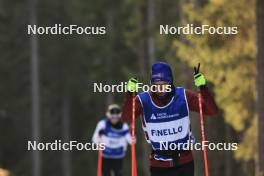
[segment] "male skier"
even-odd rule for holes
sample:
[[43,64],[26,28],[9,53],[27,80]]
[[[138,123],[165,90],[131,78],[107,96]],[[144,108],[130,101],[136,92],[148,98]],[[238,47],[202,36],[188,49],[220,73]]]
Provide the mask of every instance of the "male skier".
[[103,176],[111,176],[111,173],[114,173],[114,176],[121,176],[122,174],[122,168],[123,158],[125,157],[127,145],[131,143],[131,138],[128,125],[127,124],[122,122],[121,115],[121,109],[118,104],[113,104],[108,107],[106,114],[106,118],[98,122],[92,138],[93,143],[103,143],[105,144],[105,148],[102,153],[103,157],[102,162],[102,170]]
[[[149,158],[151,176],[194,176],[194,167],[193,156],[191,150],[185,150],[181,148],[173,149],[167,149],[161,148],[161,143],[170,145],[171,144],[180,144],[189,143],[192,138],[189,115],[189,111],[199,112],[198,93],[181,87],[174,87],[173,80],[172,71],[169,65],[163,62],[158,62],[152,65],[151,76],[151,85],[156,87],[155,91],[143,92],[138,94],[135,100],[135,113],[136,117],[143,115],[141,119],[144,132],[145,132],[146,139],[153,149]],[[218,109],[213,97],[206,86],[206,80],[203,74],[199,72],[199,69],[195,69],[194,78],[195,85],[200,88],[202,99],[203,111],[205,115],[217,115]],[[122,116],[125,121],[131,120],[132,108],[132,101],[133,95],[137,90],[137,79],[132,78],[128,81],[128,85],[127,87],[128,91],[125,95],[123,107],[123,112]],[[164,86],[170,86],[171,89],[168,89]]]

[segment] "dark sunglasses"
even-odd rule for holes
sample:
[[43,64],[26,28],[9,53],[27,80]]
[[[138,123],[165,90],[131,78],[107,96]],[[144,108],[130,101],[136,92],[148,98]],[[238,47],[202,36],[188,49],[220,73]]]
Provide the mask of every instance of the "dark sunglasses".
[[121,113],[121,110],[118,108],[114,108],[110,110],[110,114],[117,114]]

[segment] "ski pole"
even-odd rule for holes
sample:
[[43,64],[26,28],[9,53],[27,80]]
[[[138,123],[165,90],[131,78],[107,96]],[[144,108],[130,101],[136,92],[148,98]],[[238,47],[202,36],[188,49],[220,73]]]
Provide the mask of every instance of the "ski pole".
[[[204,119],[202,105],[202,96],[200,91],[198,94],[199,107],[200,117],[201,132],[202,134],[202,143],[203,145],[206,139],[205,138],[204,122]],[[204,166],[205,172],[205,176],[209,176],[208,171],[208,165],[207,154],[206,147],[204,147],[203,150]]]
[[[102,151],[100,148],[98,151],[98,159],[97,172],[97,176],[102,176]],[[100,136],[99,141],[99,143],[101,143],[101,139],[102,140]]]
[[137,176],[137,171],[136,160],[136,156],[135,141],[135,93],[133,93],[132,102],[132,116],[131,131],[132,134],[131,135],[132,139],[131,144],[131,152],[132,164],[131,168],[132,166],[131,172],[132,170],[132,176]]

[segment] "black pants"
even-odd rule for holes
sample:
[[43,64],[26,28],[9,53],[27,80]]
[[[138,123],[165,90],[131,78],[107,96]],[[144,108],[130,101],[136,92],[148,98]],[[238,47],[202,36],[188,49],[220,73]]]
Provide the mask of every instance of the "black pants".
[[114,176],[122,176],[122,169],[123,159],[113,159],[103,158],[102,164],[103,176],[111,176],[112,171],[114,174]]
[[191,162],[180,166],[169,168],[160,168],[152,167],[150,168],[151,172],[151,176],[194,176],[194,163],[193,161]]

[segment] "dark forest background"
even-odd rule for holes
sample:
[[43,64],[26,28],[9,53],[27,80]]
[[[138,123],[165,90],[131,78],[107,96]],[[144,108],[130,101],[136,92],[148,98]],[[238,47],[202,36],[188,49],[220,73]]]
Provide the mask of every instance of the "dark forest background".
[[[138,76],[143,82],[148,83],[149,72],[151,64],[156,61],[166,61],[173,67],[175,84],[191,89],[195,89],[192,76],[192,68],[200,61],[201,69],[208,79],[210,88],[214,93],[221,112],[217,117],[206,119],[206,135],[208,140],[214,142],[239,142],[239,148],[236,152],[222,151],[209,151],[209,168],[211,176],[231,176],[235,175],[246,176],[263,176],[264,166],[264,118],[263,114],[264,106],[264,82],[263,78],[264,58],[264,2],[260,0],[151,0],[117,0],[113,1],[101,0],[94,1],[88,0],[31,0],[27,1],[15,0],[0,0],[0,169],[0,176],[73,176],[96,175],[97,155],[96,151],[82,151],[62,152],[58,151],[32,152],[27,151],[27,141],[32,139],[43,142],[52,142],[57,139],[65,141],[74,140],[81,142],[90,142],[96,123],[104,116],[107,105],[113,102],[121,104],[123,95],[116,93],[93,93],[93,82],[100,82],[107,84],[117,84],[122,81],[126,81],[132,76]],[[96,36],[86,35],[27,35],[27,24],[37,24],[41,26],[52,26],[57,23],[64,25],[76,24],[82,26],[107,26],[107,35]],[[190,23],[198,25],[207,24],[214,26],[237,26],[239,31],[238,35],[159,35],[159,25],[181,26]],[[136,121],[138,141],[137,146],[138,176],[149,176],[147,160],[147,146],[142,136],[141,123]],[[203,175],[203,166],[202,153],[195,151],[195,171],[197,176]],[[199,114],[192,114],[192,126],[196,139],[200,140]],[[130,152],[129,150],[124,166],[124,175],[130,175]]]

